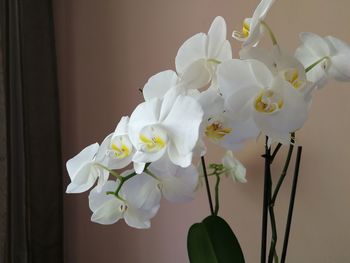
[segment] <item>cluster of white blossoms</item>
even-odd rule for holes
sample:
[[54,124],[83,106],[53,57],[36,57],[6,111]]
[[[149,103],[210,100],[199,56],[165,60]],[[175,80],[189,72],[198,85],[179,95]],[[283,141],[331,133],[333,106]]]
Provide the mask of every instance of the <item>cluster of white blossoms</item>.
[[[270,28],[264,20],[274,0],[262,0],[252,17],[244,20],[242,32],[234,31],[233,38],[242,42],[242,48],[239,53],[240,58],[232,58],[232,50],[227,35],[225,20],[221,17],[215,18],[207,34],[199,33],[186,40],[179,50],[175,59],[176,71],[170,70],[163,71],[151,77],[143,88],[144,101],[136,107],[129,117],[122,117],[114,132],[107,136],[101,144],[96,143],[89,146],[67,162],[67,168],[71,181],[67,189],[67,193],[80,193],[88,190],[96,184],[89,194],[89,204],[92,211],[92,221],[103,224],[112,224],[123,218],[128,225],[137,228],[150,228],[150,219],[155,216],[160,206],[161,196],[172,202],[181,202],[191,200],[197,187],[200,175],[193,161],[195,156],[199,157],[204,156],[207,150],[205,143],[209,140],[228,150],[223,159],[221,174],[229,175],[237,182],[246,182],[245,169],[241,163],[235,159],[231,151],[238,151],[247,139],[255,139],[261,134],[268,136],[270,144],[276,142],[284,144],[290,143],[290,134],[299,130],[307,119],[312,97],[315,91],[324,86],[328,78],[344,81],[350,81],[350,46],[335,37],[321,37],[312,33],[301,33],[302,43],[293,56],[279,46]],[[272,38],[273,46],[271,50],[265,50],[257,46],[265,32]],[[119,173],[120,169],[130,169],[130,164],[133,168]]]

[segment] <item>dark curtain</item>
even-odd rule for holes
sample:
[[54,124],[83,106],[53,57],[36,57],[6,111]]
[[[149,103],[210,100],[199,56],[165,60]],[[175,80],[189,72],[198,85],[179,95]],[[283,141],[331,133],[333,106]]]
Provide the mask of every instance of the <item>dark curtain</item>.
[[7,139],[7,171],[8,187],[7,191],[8,205],[7,258],[10,263],[50,263],[63,262],[62,251],[62,177],[61,166],[58,100],[52,4],[51,0],[1,0],[1,25],[3,65],[6,97],[5,96]]
[[[3,55],[0,51],[0,262],[6,262],[7,254],[7,244],[6,240],[7,232],[7,154],[6,125],[4,125],[6,122],[5,92],[4,71],[4,64]],[[3,34],[0,34],[0,49],[1,51],[3,40]]]

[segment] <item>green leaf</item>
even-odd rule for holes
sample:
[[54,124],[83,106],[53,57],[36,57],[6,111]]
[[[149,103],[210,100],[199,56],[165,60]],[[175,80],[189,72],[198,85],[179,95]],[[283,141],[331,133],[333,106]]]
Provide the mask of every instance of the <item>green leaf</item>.
[[189,231],[187,241],[188,254],[191,263],[243,263],[245,262],[242,250],[236,237],[230,227],[225,221],[225,220],[217,216],[211,215],[206,218],[200,223],[193,224]]

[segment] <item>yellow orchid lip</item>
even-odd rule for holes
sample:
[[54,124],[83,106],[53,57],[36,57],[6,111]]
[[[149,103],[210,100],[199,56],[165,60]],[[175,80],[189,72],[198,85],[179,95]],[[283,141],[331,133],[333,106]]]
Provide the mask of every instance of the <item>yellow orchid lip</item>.
[[238,38],[244,40],[242,39],[247,39],[249,37],[250,31],[250,24],[248,20],[249,19],[245,19],[243,22],[242,31],[234,31],[233,33],[234,37]]
[[157,151],[162,149],[166,146],[166,142],[159,136],[154,136],[150,138],[142,134],[139,135],[140,140],[143,144],[147,150],[147,151],[152,152]]
[[284,104],[283,99],[276,95],[273,91],[269,90],[263,90],[265,91],[261,91],[255,100],[254,106],[257,111],[261,113],[271,113],[275,112],[279,110],[283,107]]
[[250,24],[246,21],[244,21],[242,31],[244,37],[247,38],[248,38],[250,31]]
[[302,85],[304,83],[300,78],[298,69],[294,68],[293,69],[287,70],[285,71],[284,76],[285,80],[292,84],[292,85],[295,89],[299,89]]
[[209,138],[215,140],[219,140],[221,139],[228,134],[232,132],[232,129],[223,127],[223,126],[221,122],[215,122],[206,127],[205,135]]
[[112,143],[111,147],[113,150],[114,156],[119,159],[122,159],[130,155],[131,151],[130,150],[126,145],[122,143],[120,147],[119,148],[116,144]]

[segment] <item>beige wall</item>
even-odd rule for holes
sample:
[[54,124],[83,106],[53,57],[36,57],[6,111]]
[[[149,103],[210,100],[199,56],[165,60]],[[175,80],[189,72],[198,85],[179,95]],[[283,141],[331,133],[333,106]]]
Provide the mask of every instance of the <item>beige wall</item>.
[[[217,15],[225,16],[229,26],[229,32],[241,26],[242,19],[251,13],[258,0],[149,0],[145,1],[127,0],[55,0],[55,15],[59,69],[61,112],[64,161],[71,157],[88,144],[102,140],[106,134],[112,131],[122,115],[129,114],[142,99],[138,90],[153,73],[174,67],[174,58],[180,44],[191,35],[200,31],[206,32],[211,21]],[[299,141],[304,147],[304,152],[289,249],[289,262],[350,263],[350,176],[349,172],[350,154],[349,140],[350,126],[350,84],[330,82],[326,89],[320,91],[314,99],[309,121],[298,135]],[[203,188],[192,203],[175,205],[163,202],[159,213],[153,221],[151,230],[136,230],[126,227],[123,221],[111,226],[102,226],[91,223],[86,194],[65,196],[65,257],[67,263],[109,262],[146,263],[178,263],[187,262],[186,247],[186,233],[190,225],[209,213]],[[262,143],[251,142],[238,156],[247,167],[249,183],[244,185],[235,184],[228,180],[223,183],[221,213],[229,222],[240,239],[248,263],[258,262],[260,246],[260,234],[262,194],[262,160],[259,156],[263,150]],[[276,33],[281,44],[292,51],[298,44],[298,31],[311,31],[321,34],[331,34],[350,42],[350,0],[278,0],[267,20]],[[290,178],[280,193],[276,209],[280,236],[283,230],[289,192]],[[213,147],[208,160],[218,160],[218,149]],[[275,166],[277,172],[282,164],[282,157]],[[235,56],[239,45],[234,42]]]

